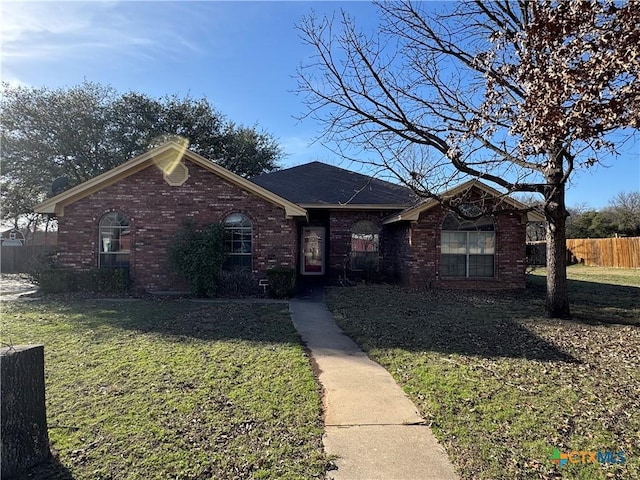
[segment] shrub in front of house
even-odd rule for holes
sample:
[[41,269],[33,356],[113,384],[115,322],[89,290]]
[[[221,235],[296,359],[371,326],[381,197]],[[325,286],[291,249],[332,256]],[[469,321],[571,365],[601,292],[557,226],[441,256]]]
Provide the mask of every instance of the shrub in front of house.
[[232,270],[223,270],[220,275],[218,293],[220,296],[231,297],[244,297],[254,295],[257,291],[257,281],[253,273],[249,270],[245,268],[235,268]]
[[[129,290],[130,286],[129,270],[125,268],[98,268],[88,271],[85,276],[87,283],[83,285],[88,285],[91,290],[108,293],[123,293]],[[79,288],[82,289],[82,283]]]
[[270,296],[276,298],[289,298],[295,293],[296,281],[296,270],[292,268],[282,267],[274,268],[267,271],[267,278],[269,286],[268,288]]
[[376,252],[376,256],[361,256],[357,262],[352,263],[350,274],[352,280],[364,281],[368,283],[380,283],[382,280],[382,276],[379,267],[379,260]]
[[199,226],[192,220],[185,220],[175,235],[173,240],[167,247],[168,262],[172,269],[186,278],[190,284],[192,294],[197,297],[212,297],[216,295],[218,289],[221,269],[227,255],[225,250],[224,237],[224,228],[218,224],[211,224]]
[[37,282],[34,278],[34,282],[39,286],[41,293],[49,294],[73,292],[77,290],[77,275],[70,271],[57,267],[54,267],[40,271]]
[[124,293],[130,289],[130,281],[128,269],[120,268],[98,268],[80,271],[63,268],[58,265],[55,253],[49,253],[37,257],[32,261],[28,273],[34,283],[38,285],[42,293],[49,294],[83,291],[111,293]]
[[29,265],[28,274],[33,282],[40,287],[41,292],[48,294],[51,293],[62,293],[75,291],[76,287],[76,279],[72,272],[61,268],[57,263],[57,256],[56,252],[49,252],[33,258]]
[[27,273],[33,282],[38,285],[48,280],[49,272],[57,267],[57,252],[53,251],[38,255],[32,258],[29,263]]
[[81,291],[119,294],[124,293],[129,290],[130,282],[128,271],[125,269],[93,269],[85,271],[75,271],[55,266],[41,269],[36,275],[31,274],[31,277],[40,288],[41,292],[46,294],[67,293]]

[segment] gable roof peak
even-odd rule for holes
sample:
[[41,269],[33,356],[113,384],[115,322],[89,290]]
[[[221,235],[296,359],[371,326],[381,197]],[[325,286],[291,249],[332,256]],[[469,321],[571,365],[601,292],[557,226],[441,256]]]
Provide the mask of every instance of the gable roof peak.
[[[527,206],[505,193],[499,191],[476,178],[472,178],[447,190],[439,195],[442,199],[455,197],[465,193],[472,189],[477,189],[495,198],[498,198],[510,207],[517,210],[526,210]],[[388,224],[403,221],[417,221],[422,213],[440,205],[439,201],[433,198],[422,198],[418,203],[402,211],[387,218],[383,223]],[[527,221],[544,221],[544,217],[538,211],[530,211],[525,214]]]
[[278,206],[283,208],[287,217],[307,217],[307,212],[303,208],[272,192],[259,186],[196,153],[188,149],[186,144],[182,145],[174,141],[169,141],[125,162],[107,171],[40,203],[34,207],[34,212],[63,216],[65,206],[103,189],[119,181],[156,164],[161,164],[167,161],[173,162],[185,159],[217,176]]

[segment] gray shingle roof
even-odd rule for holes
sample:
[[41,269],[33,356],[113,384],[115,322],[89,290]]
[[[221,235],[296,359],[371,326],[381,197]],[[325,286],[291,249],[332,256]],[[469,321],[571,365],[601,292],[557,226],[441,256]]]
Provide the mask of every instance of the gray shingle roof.
[[254,183],[296,204],[338,204],[401,205],[408,206],[415,203],[416,197],[410,189],[405,187],[320,162],[315,161],[310,163],[257,176],[249,179]]

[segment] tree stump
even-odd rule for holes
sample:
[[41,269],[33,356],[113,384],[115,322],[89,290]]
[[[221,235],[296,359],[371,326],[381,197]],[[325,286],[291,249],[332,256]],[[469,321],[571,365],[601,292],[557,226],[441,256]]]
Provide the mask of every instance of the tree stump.
[[21,345],[3,348],[0,352],[0,368],[1,382],[0,386],[1,420],[0,440],[1,444],[1,466],[0,479],[7,479],[49,459],[50,455],[45,403],[44,358],[44,347],[40,345]]

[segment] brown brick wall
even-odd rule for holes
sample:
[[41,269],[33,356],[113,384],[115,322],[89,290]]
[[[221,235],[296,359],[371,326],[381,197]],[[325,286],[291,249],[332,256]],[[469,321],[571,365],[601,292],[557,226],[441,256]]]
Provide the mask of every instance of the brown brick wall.
[[[404,222],[382,226],[382,220],[389,215],[389,211],[360,211],[334,210],[322,215],[312,212],[310,216],[312,224],[326,224],[328,215],[327,263],[326,268],[329,277],[336,278],[343,273],[343,265],[350,252],[351,246],[351,229],[353,224],[361,220],[370,220],[381,227],[380,244],[381,261],[380,266],[381,278],[388,281],[396,280],[411,287],[471,288],[485,289],[490,288],[523,288],[526,268],[525,245],[525,231],[526,225],[522,224],[519,215],[502,214],[495,217],[496,242],[495,267],[495,276],[491,278],[442,278],[439,273],[440,257],[441,226],[447,211],[438,207],[423,213],[417,222]],[[350,277],[356,278],[357,272],[350,272]]]
[[351,231],[352,227],[356,222],[366,220],[371,221],[381,229],[380,242],[379,246],[381,255],[385,255],[386,242],[382,230],[382,219],[389,215],[389,211],[366,211],[334,210],[329,213],[329,230],[330,234],[328,262],[326,266],[328,272],[331,277],[337,277],[343,274],[343,266],[345,261],[349,262],[349,256],[351,249]]
[[187,162],[190,178],[181,186],[170,186],[165,182],[161,171],[154,167],[150,167],[66,207],[63,217],[59,218],[59,244],[61,264],[76,269],[96,268],[98,259],[98,222],[104,214],[111,211],[120,211],[129,216],[132,235],[131,261],[131,275],[136,287],[148,289],[173,289],[185,286],[169,271],[166,261],[166,248],[183,219],[191,217],[201,224],[221,222],[229,213],[240,212],[248,216],[253,222],[253,270],[261,277],[268,268],[279,266],[296,267],[296,222],[285,218],[284,210],[224,180],[194,164]]
[[525,248],[526,224],[522,224],[520,214],[499,214],[494,217],[496,237],[495,274],[494,278],[444,278],[439,274],[441,226],[447,212],[443,208],[437,207],[421,214],[419,220],[407,227],[409,232],[408,256],[401,253],[397,269],[400,279],[403,283],[413,287],[426,287],[486,289],[491,288],[525,288],[526,255]]
[[410,225],[406,222],[402,222],[383,226],[384,256],[381,267],[384,278],[389,281],[396,282],[402,282],[408,275],[408,268],[410,264],[410,250],[409,245]]
[[[202,223],[219,223],[229,214],[237,212],[246,214],[253,221],[253,270],[262,277],[267,269],[277,266],[298,267],[298,242],[299,230],[294,220],[285,219],[284,210],[234,185],[195,165],[188,162],[189,178],[181,187],[169,186],[158,169],[150,167],[66,207],[64,216],[59,218],[58,240],[61,264],[76,269],[96,268],[98,260],[98,222],[104,214],[113,211],[121,211],[129,217],[132,236],[131,273],[135,286],[147,289],[182,289],[186,284],[169,271],[166,261],[166,248],[183,219],[191,217]],[[441,225],[446,212],[440,206],[423,213],[416,223],[407,222],[382,226],[382,220],[389,215],[389,211],[359,211],[339,210],[310,212],[310,223],[328,227],[326,272],[334,278],[340,275],[351,248],[351,227],[358,221],[369,220],[380,226],[380,270],[384,279],[395,279],[413,287],[480,288],[524,288],[525,260],[525,226],[518,215],[503,214],[495,216],[496,234],[496,275],[490,279],[446,279],[439,275]]]

